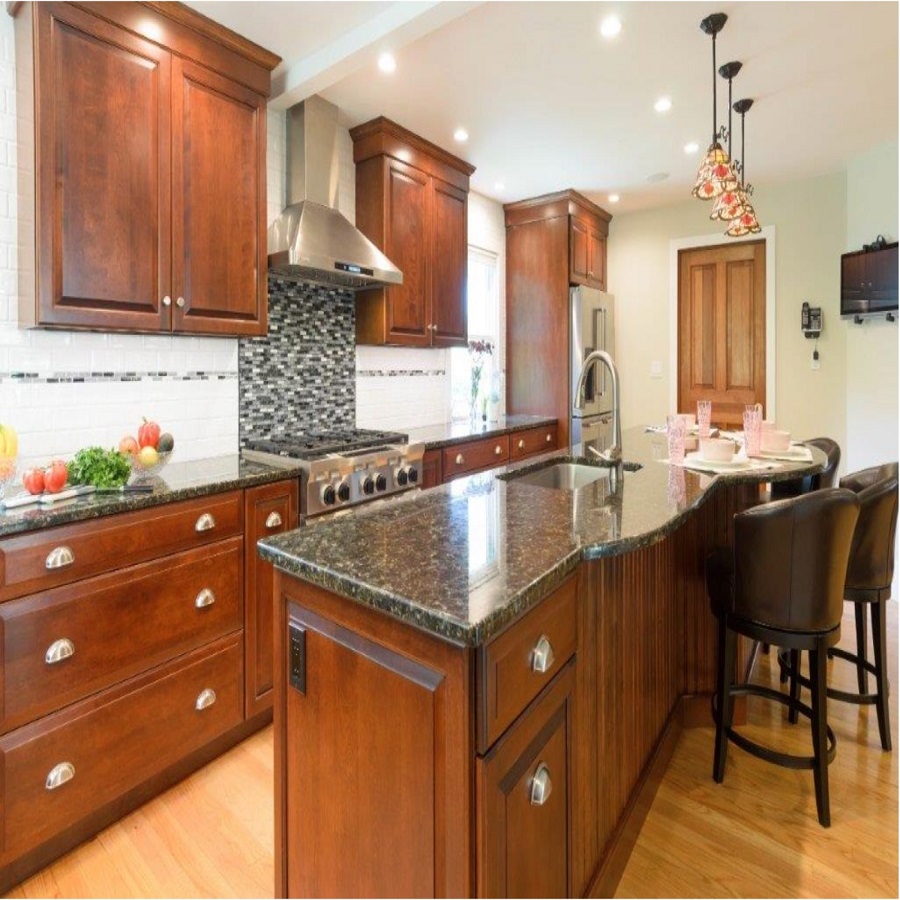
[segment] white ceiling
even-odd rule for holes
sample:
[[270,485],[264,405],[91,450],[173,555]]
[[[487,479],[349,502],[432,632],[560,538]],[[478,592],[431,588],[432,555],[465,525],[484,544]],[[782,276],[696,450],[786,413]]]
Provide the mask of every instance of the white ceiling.
[[[752,97],[757,102],[747,117],[748,178],[756,184],[836,171],[852,156],[884,140],[898,138],[898,5],[894,3],[842,2],[677,3],[673,2],[489,2],[457,8],[458,17],[420,35],[379,33],[377,51],[391,46],[397,58],[397,72],[383,76],[374,65],[375,47],[330,70],[334,78],[320,77],[315,88],[341,108],[344,121],[351,126],[383,114],[475,164],[473,188],[506,202],[572,186],[616,212],[666,203],[687,196],[700,156],[686,156],[683,144],[694,139],[705,149],[711,134],[711,43],[697,25],[709,12],[724,11],[730,18],[718,41],[718,64],[737,58],[745,64],[735,83],[735,98]],[[363,33],[372,7],[384,17],[396,3],[208,3],[190,4],[296,64],[350,29]],[[599,36],[598,23],[612,12],[624,23],[621,34],[610,42]],[[673,109],[662,115],[653,111],[654,100],[670,95]],[[459,125],[469,130],[469,142],[460,146],[451,136]],[[719,78],[720,118],[727,109],[727,85]],[[668,180],[649,185],[648,175],[669,172]],[[622,196],[614,208],[606,199],[611,191]],[[425,10],[454,4],[418,3]]]

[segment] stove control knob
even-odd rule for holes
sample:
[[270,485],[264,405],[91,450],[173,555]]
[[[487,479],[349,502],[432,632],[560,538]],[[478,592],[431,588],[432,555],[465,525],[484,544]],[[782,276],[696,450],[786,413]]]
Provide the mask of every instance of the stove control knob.
[[324,505],[334,505],[336,502],[336,493],[333,485],[327,484],[321,489],[321,499]]
[[409,483],[414,484],[418,483],[419,474],[417,468],[414,466],[408,466],[408,477]]
[[396,483],[400,486],[406,486],[408,482],[408,476],[407,469],[403,467],[398,467],[395,472],[395,479]]
[[337,492],[338,498],[341,502],[345,502],[349,501],[351,495],[350,486],[346,482],[342,482],[339,486]]
[[379,474],[376,478],[375,485],[377,491],[382,492],[386,490],[387,486],[387,480],[383,474]]
[[375,480],[370,476],[366,476],[362,483],[362,490],[365,495],[372,495],[375,490]]

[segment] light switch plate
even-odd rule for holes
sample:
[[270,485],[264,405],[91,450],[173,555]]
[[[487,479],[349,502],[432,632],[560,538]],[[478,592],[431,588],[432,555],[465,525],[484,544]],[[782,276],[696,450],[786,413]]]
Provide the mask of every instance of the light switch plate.
[[650,370],[650,374],[651,378],[657,379],[661,379],[663,375],[662,368],[662,361],[655,360],[651,362]]

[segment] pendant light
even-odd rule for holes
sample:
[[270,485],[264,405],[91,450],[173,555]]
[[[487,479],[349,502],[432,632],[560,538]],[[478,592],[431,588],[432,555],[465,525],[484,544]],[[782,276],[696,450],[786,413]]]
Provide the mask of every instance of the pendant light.
[[728,139],[729,175],[727,181],[735,183],[733,187],[726,187],[716,199],[709,219],[730,222],[735,216],[728,213],[741,201],[741,189],[735,162],[732,151],[732,82],[742,68],[742,62],[734,61],[725,64],[718,69],[719,75],[728,80],[728,126],[727,131]]
[[753,99],[743,99],[733,103],[733,108],[741,117],[741,174],[742,178],[741,191],[743,198],[743,203],[734,210],[735,216],[725,233],[732,237],[742,237],[749,234],[759,233],[761,229],[753,206],[750,202],[749,198],[753,191],[752,185],[748,184],[746,180],[745,135],[745,116],[753,104]]
[[713,127],[712,140],[705,157],[700,166],[692,193],[694,197],[705,200],[715,199],[726,190],[732,190],[738,185],[729,164],[729,156],[723,149],[719,141],[720,136],[717,120],[716,97],[716,37],[727,21],[727,14],[717,13],[704,18],[700,24],[701,30],[712,37],[713,85]]

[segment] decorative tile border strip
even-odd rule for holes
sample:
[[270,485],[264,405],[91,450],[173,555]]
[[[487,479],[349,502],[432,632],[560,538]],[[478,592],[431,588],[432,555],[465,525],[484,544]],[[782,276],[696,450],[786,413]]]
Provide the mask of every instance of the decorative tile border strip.
[[111,372],[58,372],[42,375],[35,373],[12,372],[0,374],[0,383],[34,384],[126,382],[138,382],[146,380],[159,381],[189,381],[200,380],[209,381],[238,380],[238,371],[197,371],[184,373],[163,371],[152,371],[142,372],[130,371],[117,373]]
[[446,376],[447,372],[443,369],[426,370],[416,369],[392,369],[388,370],[378,369],[364,369],[356,371],[356,376],[361,377],[425,377]]

